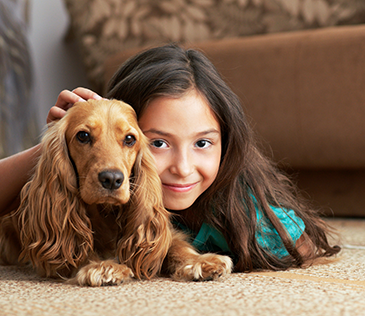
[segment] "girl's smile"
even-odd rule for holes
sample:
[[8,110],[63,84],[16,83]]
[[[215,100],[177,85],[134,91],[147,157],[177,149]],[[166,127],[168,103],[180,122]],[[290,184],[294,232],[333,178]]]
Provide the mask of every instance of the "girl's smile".
[[218,173],[221,156],[221,133],[219,124],[206,101],[195,89],[180,97],[176,98],[163,96],[152,100],[140,118],[139,123],[142,130],[151,141],[151,150],[155,158],[157,169],[162,182],[162,186],[164,197],[164,205],[167,209],[176,210],[188,209],[196,200],[214,181]]
[[188,184],[172,184],[162,183],[163,187],[174,192],[180,192],[178,193],[188,192],[195,187],[198,183]]

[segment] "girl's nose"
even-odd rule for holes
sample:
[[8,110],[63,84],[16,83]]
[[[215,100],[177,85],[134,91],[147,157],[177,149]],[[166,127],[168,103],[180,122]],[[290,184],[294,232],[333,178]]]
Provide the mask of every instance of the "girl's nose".
[[192,157],[190,156],[188,152],[184,152],[180,151],[174,155],[173,160],[170,167],[170,171],[171,173],[179,176],[180,177],[184,178],[192,174],[194,170],[194,166]]

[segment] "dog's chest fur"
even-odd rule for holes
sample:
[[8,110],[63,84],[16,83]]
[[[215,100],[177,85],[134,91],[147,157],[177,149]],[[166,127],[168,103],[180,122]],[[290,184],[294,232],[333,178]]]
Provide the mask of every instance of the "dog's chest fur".
[[94,241],[94,250],[103,258],[109,258],[115,256],[115,249],[116,249],[119,231],[119,227],[116,223],[117,211],[113,209],[109,206],[107,210],[104,205],[93,205],[88,208],[87,213],[90,219],[92,226]]

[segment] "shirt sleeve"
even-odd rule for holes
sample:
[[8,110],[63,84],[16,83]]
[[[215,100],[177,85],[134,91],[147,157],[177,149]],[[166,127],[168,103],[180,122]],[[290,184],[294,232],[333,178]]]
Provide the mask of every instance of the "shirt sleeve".
[[[256,208],[257,220],[257,224],[256,239],[259,245],[265,250],[277,257],[280,258],[287,256],[289,254],[284,245],[278,233],[270,221],[264,218],[262,212]],[[287,210],[282,208],[276,207],[271,206],[271,208],[284,227],[288,234],[291,238],[294,245],[303,233],[305,229],[305,225],[302,219],[296,216],[295,212],[292,210]]]
[[202,251],[209,252],[214,252],[231,253],[230,249],[225,238],[221,232],[211,225],[207,224],[208,223],[203,223],[199,232],[192,243],[193,246]]

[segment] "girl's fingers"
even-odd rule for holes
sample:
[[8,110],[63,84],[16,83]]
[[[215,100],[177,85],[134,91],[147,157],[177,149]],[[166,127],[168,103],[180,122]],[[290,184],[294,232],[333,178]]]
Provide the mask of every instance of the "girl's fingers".
[[68,90],[63,90],[59,95],[55,104],[55,106],[60,108],[66,110],[75,103],[81,101],[85,101],[85,100],[76,94]]
[[72,92],[80,97],[85,100],[92,99],[99,100],[103,98],[96,93],[89,89],[81,87],[79,87],[75,89]]
[[47,117],[47,124],[51,123],[53,121],[61,119],[66,113],[67,112],[63,109],[57,106],[53,106],[50,110]]
[[54,106],[50,110],[47,117],[47,124],[55,120],[61,119],[65,114],[67,110],[71,107],[77,102],[81,102],[91,99],[99,100],[103,98],[96,93],[89,89],[81,87],[78,87],[72,91],[68,90],[64,90],[60,93]]
[[85,101],[89,99],[94,99],[98,100],[103,98],[94,92],[86,88],[79,87],[71,91],[67,90],[63,90],[59,95],[57,100],[55,106],[59,107],[65,110],[69,109],[74,103],[82,101]]

